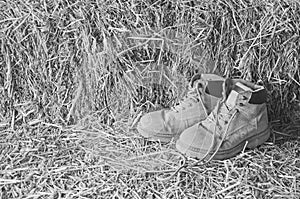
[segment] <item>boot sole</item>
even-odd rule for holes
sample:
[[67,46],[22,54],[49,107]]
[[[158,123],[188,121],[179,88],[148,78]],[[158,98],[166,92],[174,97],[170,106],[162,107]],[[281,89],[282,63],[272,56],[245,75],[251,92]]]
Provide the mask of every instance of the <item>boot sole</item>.
[[214,157],[212,158],[218,160],[227,159],[233,157],[243,150],[247,142],[247,144],[246,149],[253,149],[261,145],[269,139],[270,135],[270,128],[267,128],[267,129],[258,134],[254,135],[239,143],[239,144],[232,148],[226,150],[218,151]]
[[[246,148],[251,149],[253,149],[262,144],[268,140],[270,136],[270,128],[267,128],[267,129],[242,141],[238,144],[232,148],[226,150],[218,151],[213,158],[213,159],[218,160],[228,159],[235,156],[243,150],[246,144],[247,142],[247,144]],[[182,147],[179,140],[178,141],[176,145],[176,146],[179,151],[186,151],[184,152],[187,156],[195,158],[199,158],[201,159],[203,157],[203,154],[201,154],[202,156],[199,156],[200,154],[194,151],[190,150],[187,150]],[[207,156],[213,155],[213,153],[211,153]]]

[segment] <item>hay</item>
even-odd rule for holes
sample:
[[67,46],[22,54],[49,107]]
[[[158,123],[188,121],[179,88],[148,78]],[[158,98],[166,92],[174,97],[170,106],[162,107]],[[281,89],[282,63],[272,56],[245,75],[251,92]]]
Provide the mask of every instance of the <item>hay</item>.
[[81,129],[77,126],[67,129],[41,124],[34,126],[24,126],[13,131],[5,130],[1,131],[1,153],[0,158],[1,162],[0,183],[2,198],[201,198],[296,198],[300,196],[299,188],[300,154],[298,141],[285,142],[281,145],[276,145],[270,142],[254,150],[248,150],[243,152],[236,157],[223,161],[213,161],[205,165],[200,165],[195,159],[186,159],[174,150],[174,142],[163,146],[158,142],[146,142],[133,132],[127,131],[122,124],[116,125],[114,130],[96,127],[92,130]]
[[[300,194],[299,130],[300,92],[299,56],[300,50],[300,4],[296,1],[283,0],[269,1],[166,1],[162,0],[154,1],[135,0],[129,1],[82,1],[78,0],[44,1],[15,0],[11,1],[0,1],[0,160],[0,198],[7,198],[286,198],[298,198]],[[173,105],[184,95],[188,81],[195,72],[214,72],[227,77],[239,77],[256,82],[261,81],[267,88],[269,95],[268,107],[273,133],[269,142],[255,150],[245,151],[238,156],[225,161],[213,161],[206,165],[198,165],[195,159],[186,159],[175,151],[173,142],[168,144],[146,141],[138,135],[134,128],[139,117],[145,112]]]

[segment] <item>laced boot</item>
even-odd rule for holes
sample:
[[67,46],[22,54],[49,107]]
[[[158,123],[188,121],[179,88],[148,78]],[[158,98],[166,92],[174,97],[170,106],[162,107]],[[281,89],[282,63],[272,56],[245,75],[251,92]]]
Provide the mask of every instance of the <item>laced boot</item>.
[[238,153],[242,151],[244,147],[252,149],[264,143],[270,137],[270,131],[268,123],[267,109],[266,104],[267,92],[263,86],[259,86],[244,80],[232,79],[234,80],[227,79],[223,85],[223,99],[218,102],[215,108],[206,119],[183,131],[176,143],[176,148],[181,152],[188,156],[208,161],[212,159],[226,159],[234,156]]
[[212,74],[196,74],[192,79],[189,86],[189,91],[186,97],[179,103],[175,106],[169,109],[165,109],[148,113],[143,116],[137,125],[137,129],[140,134],[145,137],[154,140],[159,140],[162,142],[168,142],[172,139],[178,137],[182,131],[191,126],[205,119],[212,110],[216,104],[218,100],[222,97],[222,86],[224,79],[218,75]]

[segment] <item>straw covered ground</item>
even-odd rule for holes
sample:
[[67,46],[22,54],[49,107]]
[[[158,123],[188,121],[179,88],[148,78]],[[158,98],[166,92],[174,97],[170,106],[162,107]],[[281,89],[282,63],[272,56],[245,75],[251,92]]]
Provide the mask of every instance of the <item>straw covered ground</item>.
[[[0,198],[137,198],[146,199],[165,198],[300,198],[300,71],[300,3],[294,0],[216,0],[212,1],[188,0],[106,0],[36,0],[0,0]],[[267,143],[253,150],[244,150],[235,158],[203,164],[194,159],[184,157],[175,150],[174,141],[167,144],[147,141],[139,135],[135,128],[140,116],[147,112],[174,105],[183,97],[187,90],[188,81],[197,72],[213,72],[226,77],[236,77],[262,83],[268,89],[268,110],[272,133]]]

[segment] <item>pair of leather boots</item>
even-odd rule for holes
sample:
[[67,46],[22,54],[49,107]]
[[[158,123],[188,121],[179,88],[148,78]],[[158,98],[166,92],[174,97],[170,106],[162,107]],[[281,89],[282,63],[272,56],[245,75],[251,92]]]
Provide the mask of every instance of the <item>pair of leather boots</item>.
[[165,109],[148,113],[142,117],[137,126],[138,132],[144,137],[163,142],[169,142],[174,138],[176,141],[176,147],[178,151],[190,157],[201,159],[226,159],[234,156],[240,152],[245,148],[254,148],[263,143],[270,137],[270,131],[268,123],[267,109],[266,105],[267,93],[265,87],[240,79],[226,79],[214,74],[197,74],[192,79],[189,86],[189,91],[186,97],[177,105],[169,109]]

